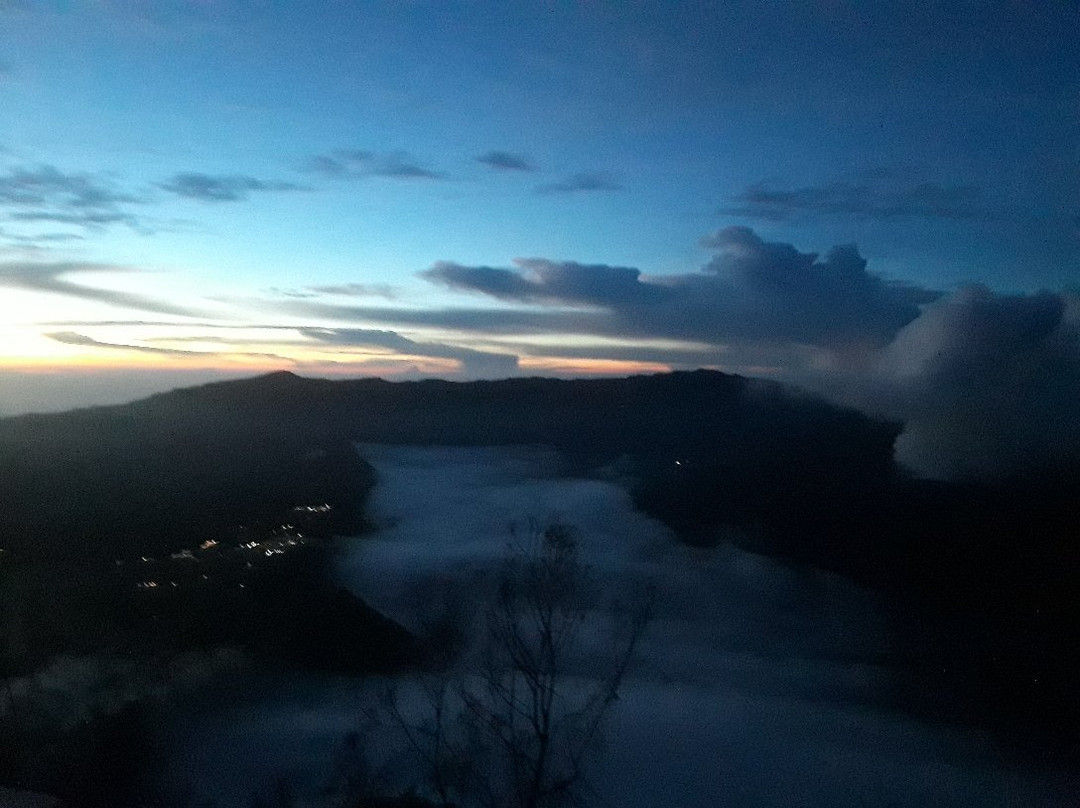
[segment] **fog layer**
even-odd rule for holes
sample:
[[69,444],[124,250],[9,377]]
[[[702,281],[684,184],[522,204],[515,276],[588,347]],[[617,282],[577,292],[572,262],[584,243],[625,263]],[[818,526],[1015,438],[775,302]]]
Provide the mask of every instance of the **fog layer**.
[[558,457],[547,450],[367,447],[362,451],[380,474],[370,511],[381,529],[375,536],[351,543],[340,574],[370,604],[411,626],[423,600],[457,582],[466,585],[504,554],[514,523],[561,520],[578,528],[582,555],[611,597],[631,598],[647,581],[657,587],[657,607],[634,671],[624,687],[608,731],[606,751],[593,773],[592,792],[596,805],[729,806],[993,805],[1053,803],[1052,797],[1003,767],[986,739],[971,731],[923,725],[887,707],[900,675],[889,666],[890,644],[874,598],[840,578],[808,569],[796,568],[724,545],[711,551],[681,546],[662,525],[634,511],[626,491],[608,482],[560,477]]
[[[379,529],[372,535],[340,540],[339,580],[375,607],[412,628],[430,600],[461,587],[468,597],[481,597],[477,582],[504,554],[515,524],[560,520],[578,528],[581,553],[607,598],[629,598],[650,582],[658,592],[655,613],[633,669],[610,716],[605,745],[589,776],[589,803],[598,806],[764,806],[817,808],[877,805],[1049,806],[1063,804],[1065,794],[1051,780],[1008,767],[983,735],[964,728],[927,725],[890,707],[892,694],[901,681],[877,602],[869,594],[834,576],[781,563],[725,545],[709,550],[684,547],[660,524],[634,511],[626,491],[609,482],[561,477],[559,458],[551,451],[532,448],[463,449],[365,446],[361,450],[380,474],[369,510]],[[287,775],[314,790],[329,770],[335,745],[349,729],[360,729],[365,683],[292,678],[251,686],[266,688],[228,707],[188,719],[177,731],[171,787],[219,796],[224,804],[242,804],[252,790],[267,790],[275,777]]]

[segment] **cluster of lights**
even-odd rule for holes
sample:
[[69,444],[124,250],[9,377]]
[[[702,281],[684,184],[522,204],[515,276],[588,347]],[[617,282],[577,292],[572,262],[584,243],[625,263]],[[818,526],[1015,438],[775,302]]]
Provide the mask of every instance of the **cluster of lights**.
[[[249,541],[238,546],[240,550],[261,550],[266,557],[287,553],[289,548],[298,546],[304,543],[303,536],[298,533],[288,538],[270,542]],[[170,559],[174,561],[182,561],[186,560],[199,561],[190,550],[183,550],[170,555]],[[136,589],[144,591],[160,588],[163,584],[155,580],[146,580],[136,583]],[[217,541],[210,540],[199,546],[202,551],[217,545]],[[155,563],[156,559],[141,555],[140,560],[145,563]],[[175,580],[168,583],[174,588],[180,586]],[[204,580],[209,580],[210,576],[204,573],[200,576]],[[292,530],[292,526],[282,525],[282,529]],[[245,565],[249,570],[253,565],[250,561]],[[240,583],[238,588],[245,588],[245,584]],[[117,565],[122,563],[119,559]]]
[[332,510],[332,506],[326,503],[319,505],[297,506],[292,509],[294,513],[325,513]]
[[[288,549],[305,543],[305,537],[291,524],[280,524],[274,531],[276,538],[266,541],[253,540],[237,545],[237,550],[261,550],[266,557],[286,553]],[[325,513],[333,509],[331,505],[325,503],[320,505],[296,506],[291,510],[295,513]],[[183,549],[169,555],[169,561],[192,561],[196,562],[200,560],[192,549]],[[161,584],[155,580],[144,580],[136,583],[136,589],[147,590],[160,588]],[[198,545],[198,551],[205,552],[218,546],[220,542],[213,539],[207,539]],[[143,555],[138,558],[140,562],[146,564],[157,564],[158,558]],[[116,564],[121,567],[124,563],[122,559],[117,559]],[[209,580],[210,576],[202,573],[202,580]],[[177,581],[170,581],[171,587],[178,587]],[[249,570],[253,566],[250,561],[245,564]],[[245,588],[242,582],[238,587]],[[0,554],[5,552],[0,548]]]

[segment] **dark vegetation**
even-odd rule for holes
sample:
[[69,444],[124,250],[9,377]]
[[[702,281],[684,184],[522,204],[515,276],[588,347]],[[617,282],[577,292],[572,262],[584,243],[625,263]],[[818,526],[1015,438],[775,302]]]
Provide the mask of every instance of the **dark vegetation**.
[[[1060,750],[1075,746],[1080,708],[1070,692],[1080,665],[1080,608],[1073,592],[1080,570],[1075,508],[1080,499],[1080,475],[1069,469],[995,483],[933,483],[908,479],[893,463],[893,445],[902,425],[872,419],[768,383],[701,371],[625,379],[578,381],[531,379],[465,383],[308,380],[286,373],[180,390],[122,406],[0,420],[0,568],[31,570],[8,577],[9,600],[27,600],[42,624],[21,650],[28,655],[123,645],[159,654],[223,642],[305,665],[367,668],[398,663],[407,656],[408,639],[352,597],[321,584],[316,548],[274,557],[249,580],[223,560],[212,585],[177,586],[177,592],[138,592],[128,566],[120,573],[109,567],[142,555],[162,557],[212,538],[233,547],[252,535],[265,539],[301,504],[327,503],[330,516],[303,528],[327,534],[362,530],[364,497],[375,481],[372,470],[353,449],[353,442],[465,445],[541,444],[558,448],[576,474],[597,471],[629,480],[638,506],[673,526],[687,542],[706,544],[735,535],[755,549],[835,570],[891,594],[899,626],[912,643],[905,657],[927,676],[957,682],[1004,736],[1019,741],[1054,737]],[[327,626],[348,623],[371,637],[379,656],[321,658],[324,650],[347,644]],[[926,706],[941,715],[946,706],[961,718],[963,699]]]

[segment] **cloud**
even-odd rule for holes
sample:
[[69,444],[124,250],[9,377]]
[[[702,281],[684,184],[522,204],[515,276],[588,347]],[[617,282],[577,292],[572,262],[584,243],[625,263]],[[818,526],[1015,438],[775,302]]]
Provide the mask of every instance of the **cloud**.
[[840,216],[885,220],[901,218],[985,220],[995,218],[996,214],[983,202],[981,188],[972,184],[946,186],[933,182],[898,184],[904,182],[888,172],[866,172],[856,180],[790,189],[770,189],[761,183],[751,186],[733,198],[733,204],[721,209],[721,214],[767,221],[784,221],[800,217]]
[[401,354],[434,358],[449,359],[459,362],[463,373],[470,376],[504,377],[517,371],[518,357],[513,354],[482,351],[436,342],[420,342],[409,339],[393,331],[366,329],[345,329],[303,328],[298,331],[309,338],[328,345],[383,349]]
[[368,284],[354,283],[309,286],[300,288],[268,287],[265,292],[272,295],[302,300],[319,298],[324,296],[335,297],[364,298],[374,297],[389,300],[396,300],[400,295],[399,288],[389,284]]
[[117,191],[88,174],[67,174],[50,165],[33,168],[18,167],[0,175],[0,204],[15,206],[59,205],[79,209],[101,209],[121,203],[140,202],[138,198],[126,193]]
[[[99,319],[85,320],[59,320],[38,322],[37,325],[44,327],[67,328],[98,327],[174,327],[178,324],[174,321],[138,319],[109,320]],[[250,329],[267,330],[293,330],[294,326],[276,324],[228,324],[206,321],[202,322],[192,321],[185,321],[182,326],[189,328],[224,329],[246,330]]]
[[339,149],[329,154],[312,156],[308,162],[306,170],[334,177],[364,176],[375,156],[371,151]]
[[57,342],[70,345],[175,357],[196,358],[206,359],[206,358],[241,355],[250,358],[268,359],[293,365],[298,364],[293,360],[278,354],[266,352],[200,351],[133,344],[104,342],[76,332],[66,331],[45,333],[44,336]]
[[[568,359],[567,366],[574,366],[573,360],[609,360],[632,363],[657,363],[672,367],[690,369],[721,364],[734,372],[757,370],[774,366],[784,352],[745,347],[735,353],[726,348],[699,344],[663,346],[616,344],[602,337],[615,334],[615,326],[609,314],[603,312],[522,310],[482,308],[451,308],[427,309],[396,307],[350,306],[295,299],[284,304],[282,308],[295,315],[368,325],[377,324],[393,328],[428,327],[474,336],[483,335],[486,342],[508,354]],[[540,341],[530,342],[528,337],[574,337],[574,343]],[[493,342],[501,338],[514,338],[501,344]],[[589,341],[588,336],[601,336],[601,341]]]
[[[1080,422],[1074,415],[1080,396],[1080,296],[1074,293],[1003,294],[973,286],[952,294],[884,279],[872,273],[854,245],[836,246],[823,256],[801,252],[790,244],[766,241],[746,227],[728,227],[701,240],[715,255],[697,272],[671,276],[648,275],[635,268],[534,258],[517,260],[510,269],[439,262],[421,276],[455,291],[482,295],[504,304],[491,307],[426,309],[340,305],[314,301],[293,301],[290,311],[355,323],[437,327],[462,333],[515,337],[510,349],[526,355],[651,360],[674,366],[711,365],[754,373],[765,368],[841,401],[906,423],[897,445],[897,458],[920,475],[941,478],[992,477],[1080,461]],[[542,337],[581,336],[566,348]]]
[[897,443],[897,458],[922,475],[938,478],[992,477],[1080,460],[1080,423],[1075,414],[1080,395],[1080,299],[1076,295],[1045,292],[1027,295],[1004,295],[973,285],[931,306],[882,349],[868,378],[855,380],[847,398],[857,404],[905,420],[905,429]]
[[612,191],[620,191],[624,188],[619,182],[606,173],[578,173],[558,182],[537,186],[536,193],[551,195]]
[[276,306],[292,314],[355,323],[374,323],[395,326],[431,326],[468,333],[507,335],[551,334],[581,334],[604,333],[610,330],[600,324],[610,316],[602,312],[545,311],[487,308],[429,308],[354,306],[293,299]]
[[465,266],[451,262],[441,261],[420,275],[428,280],[443,284],[454,290],[477,291],[498,299],[517,302],[556,301],[556,297],[545,290],[543,283],[537,280],[529,279],[511,270],[482,266]]
[[88,347],[113,349],[162,355],[183,356],[198,355],[198,352],[164,348],[103,342],[75,332],[54,332],[43,334],[48,338],[63,344]]
[[740,369],[747,365],[760,364],[741,352],[736,353],[725,350],[719,350],[714,346],[627,344],[613,344],[608,341],[590,341],[578,339],[571,344],[560,343],[555,345],[535,344],[529,345],[508,344],[507,349],[516,351],[525,356],[551,358],[563,360],[603,360],[628,363],[659,365],[674,369],[694,370],[705,366],[715,367],[719,364]]
[[55,332],[43,334],[45,337],[64,344],[102,349],[180,358],[205,360],[222,357],[269,360],[275,363],[296,367],[301,364],[294,360],[278,354],[268,352],[199,350],[192,350],[122,343],[103,342],[76,332]]
[[491,151],[476,157],[476,161],[488,167],[498,171],[532,172],[536,170],[534,164],[527,157],[503,151]]
[[0,228],[0,238],[14,244],[18,244],[29,249],[43,248],[44,245],[58,243],[83,240],[83,236],[72,233],[49,232],[29,235],[7,232]]
[[112,265],[78,262],[43,262],[9,261],[0,263],[0,287],[6,287],[61,295],[104,303],[120,307],[177,316],[191,316],[195,313],[190,309],[167,302],[136,294],[114,290],[97,288],[74,283],[67,279],[69,275],[86,273],[132,271],[126,268]]
[[414,179],[435,180],[444,179],[445,175],[422,167],[416,164],[398,159],[385,160],[373,169],[371,173],[376,176],[406,179]]
[[425,308],[353,305],[319,300],[294,300],[272,304],[298,316],[389,328],[430,327],[465,335],[483,335],[488,341],[503,338],[506,349],[524,355],[588,360],[647,361],[683,368],[710,366],[738,372],[801,380],[813,368],[837,355],[872,355],[919,315],[923,306],[941,296],[940,292],[883,279],[871,273],[854,246],[835,247],[823,259],[787,244],[767,242],[747,228],[733,227],[707,236],[702,242],[716,254],[696,273],[652,277],[635,268],[534,258],[517,260],[512,268],[464,265],[441,261],[420,276],[458,292],[478,294],[503,302],[502,306]]
[[14,167],[0,174],[0,210],[10,222],[47,222],[75,226],[90,230],[100,229],[115,224],[124,224],[142,232],[149,232],[138,217],[126,210],[126,206],[144,202],[143,198],[115,188],[112,184],[90,174],[63,172],[53,166],[44,165],[35,167]]
[[449,262],[437,262],[431,269],[421,273],[426,279],[444,284],[452,289],[479,292],[499,299],[516,302],[564,305],[585,305],[607,307],[616,301],[621,305],[660,303],[670,295],[669,289],[641,282],[642,273],[634,268],[603,265],[584,265],[573,262],[556,262],[534,258],[514,261],[522,272],[500,268],[463,266]]
[[595,310],[593,317],[586,311],[575,315],[585,332],[616,336],[664,337],[718,344],[743,341],[762,341],[829,346],[863,342],[883,344],[919,315],[921,305],[939,297],[940,293],[919,287],[890,282],[866,271],[866,263],[853,245],[834,247],[822,261],[813,253],[801,253],[789,244],[766,242],[747,228],[729,227],[704,239],[702,244],[718,253],[699,273],[667,276],[646,276],[638,269],[533,258],[516,260],[517,269],[464,266],[442,261],[421,275],[458,291],[478,293],[508,302],[560,308],[581,307]]
[[370,177],[381,177],[411,180],[438,180],[447,179],[445,174],[424,167],[404,152],[393,152],[381,154],[363,150],[338,149],[328,154],[312,156],[305,167],[307,171],[338,179],[358,179]]
[[262,291],[268,295],[284,297],[296,299],[309,299],[319,297],[317,293],[304,289],[297,289],[277,287],[268,287]]
[[306,288],[315,294],[350,297],[379,297],[390,300],[398,298],[398,288],[388,284],[376,284],[348,283],[346,284],[311,286]]
[[200,173],[178,173],[164,182],[159,183],[159,187],[168,192],[182,197],[210,202],[241,201],[247,199],[251,192],[307,190],[302,186],[289,182],[265,181],[246,175],[212,175]]
[[62,212],[58,211],[32,210],[11,213],[8,218],[13,221],[26,222],[43,222],[81,226],[88,229],[98,229],[109,225],[122,223],[140,231],[149,232],[136,216],[122,212],[96,211]]

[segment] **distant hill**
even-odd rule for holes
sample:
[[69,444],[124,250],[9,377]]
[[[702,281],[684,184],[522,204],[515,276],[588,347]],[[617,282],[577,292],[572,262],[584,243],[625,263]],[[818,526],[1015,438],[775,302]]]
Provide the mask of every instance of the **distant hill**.
[[287,372],[178,390],[126,405],[0,419],[0,490],[4,491],[0,528],[6,544],[26,551],[62,548],[66,552],[102,542],[158,551],[174,545],[180,533],[221,531],[232,524],[274,518],[275,513],[310,500],[334,503],[341,530],[356,529],[362,500],[374,477],[349,448],[350,442],[462,445],[545,444],[561,450],[578,469],[594,468],[627,457],[642,480],[679,467],[684,475],[724,468],[727,476],[751,477],[773,488],[884,478],[892,473],[892,444],[900,428],[790,391],[778,385],[714,372],[702,371],[608,380],[519,379],[460,383],[437,381],[391,383],[375,379],[340,381],[304,379]]
[[0,547],[30,556],[105,557],[142,552],[158,553],[190,545],[197,538],[221,538],[241,525],[274,523],[297,504],[335,502],[335,528],[355,528],[364,496],[375,480],[371,469],[347,444],[319,425],[284,425],[279,419],[243,414],[227,402],[210,399],[174,410],[175,415],[139,404],[95,408],[56,414],[28,415],[0,420]]
[[[238,382],[216,383],[155,396],[129,406],[133,412],[180,421],[209,411],[217,417],[255,418],[289,430],[314,423],[357,441],[447,445],[543,444],[554,446],[584,461],[596,461],[628,451],[686,451],[712,440],[708,452],[729,450],[742,454],[776,448],[789,453],[826,455],[849,451],[848,461],[889,466],[899,424],[875,421],[854,411],[832,406],[778,384],[705,370],[613,379],[573,380],[530,378],[467,382],[442,381],[388,382],[378,379],[335,381],[301,378],[287,371]],[[838,441],[826,447],[825,435]]]

